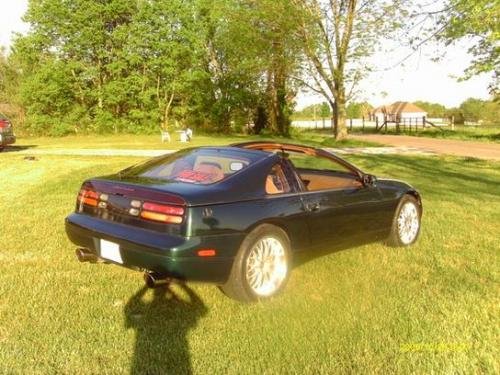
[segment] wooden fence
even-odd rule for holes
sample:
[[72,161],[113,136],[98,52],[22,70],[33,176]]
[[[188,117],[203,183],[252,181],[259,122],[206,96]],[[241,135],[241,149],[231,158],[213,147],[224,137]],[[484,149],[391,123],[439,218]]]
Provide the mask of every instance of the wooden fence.
[[[346,119],[346,127],[351,131],[354,129],[364,131],[382,131],[387,132],[389,128],[393,128],[397,131],[410,132],[432,127],[441,129],[441,128],[450,126],[452,130],[454,126],[453,118],[437,118],[415,117],[406,117],[397,119],[397,121],[383,121],[375,117],[374,121],[363,118],[353,119]],[[311,120],[298,120],[292,121],[292,127],[304,129],[325,129],[332,128],[332,123],[330,118],[322,118],[321,119]]]

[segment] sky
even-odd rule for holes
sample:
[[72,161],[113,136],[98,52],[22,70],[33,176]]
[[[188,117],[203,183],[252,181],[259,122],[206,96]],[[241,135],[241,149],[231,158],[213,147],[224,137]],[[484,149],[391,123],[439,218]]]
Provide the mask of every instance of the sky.
[[[448,107],[454,107],[470,97],[488,99],[488,85],[490,81],[490,75],[478,76],[464,82],[457,82],[456,77],[460,75],[468,65],[470,58],[467,53],[468,45],[463,42],[446,49],[445,57],[440,62],[432,62],[436,46],[431,46],[407,60],[404,66],[397,66],[388,71],[380,72],[372,74],[360,84],[356,100],[369,102],[375,106],[391,103],[395,101],[415,101],[420,100],[441,103]],[[12,38],[13,32],[27,33],[28,27],[21,19],[27,8],[27,0],[0,0],[0,45],[9,48]],[[324,101],[324,99],[309,92],[300,92],[297,98],[297,110],[308,105]],[[372,62],[379,67],[387,67],[389,62],[387,56],[380,54],[373,57]]]

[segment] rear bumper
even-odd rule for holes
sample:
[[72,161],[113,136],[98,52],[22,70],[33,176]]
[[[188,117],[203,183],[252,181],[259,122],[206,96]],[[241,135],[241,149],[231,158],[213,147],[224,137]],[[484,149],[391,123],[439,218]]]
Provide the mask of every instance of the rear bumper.
[[[177,279],[207,282],[222,284],[226,282],[229,276],[235,255],[245,235],[240,234],[194,237],[187,238],[174,236],[140,228],[134,228],[121,224],[110,222],[85,215],[74,213],[67,217],[65,225],[68,237],[75,245],[88,249],[98,257],[101,257],[100,240],[102,239],[116,243],[120,246],[120,254],[124,264],[111,262],[129,268],[154,272]],[[199,249],[216,249],[218,254],[223,254],[226,256],[204,257],[198,257],[196,254]]]
[[4,146],[6,145],[13,144],[16,142],[16,138],[14,135],[10,134],[4,134],[0,133],[0,146]]

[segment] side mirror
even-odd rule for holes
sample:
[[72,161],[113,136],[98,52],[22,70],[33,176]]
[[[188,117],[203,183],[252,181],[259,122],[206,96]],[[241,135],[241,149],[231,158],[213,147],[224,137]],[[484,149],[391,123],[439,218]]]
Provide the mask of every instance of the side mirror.
[[362,182],[364,186],[374,186],[376,183],[377,179],[374,175],[368,174],[364,174],[362,177]]

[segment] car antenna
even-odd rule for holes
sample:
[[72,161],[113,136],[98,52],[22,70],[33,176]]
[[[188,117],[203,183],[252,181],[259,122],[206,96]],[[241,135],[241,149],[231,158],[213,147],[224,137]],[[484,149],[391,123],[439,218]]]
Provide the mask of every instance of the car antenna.
[[285,159],[288,158],[289,154],[284,151],[283,147],[281,147],[281,157]]

